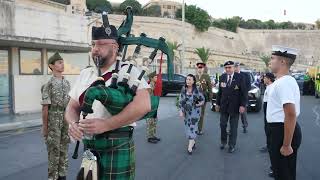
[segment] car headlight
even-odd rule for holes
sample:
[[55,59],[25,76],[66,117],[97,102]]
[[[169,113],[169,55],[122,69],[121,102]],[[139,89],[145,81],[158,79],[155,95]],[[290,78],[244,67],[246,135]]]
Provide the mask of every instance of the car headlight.
[[218,88],[217,87],[213,87],[212,89],[212,93],[216,93],[214,94],[218,93]]
[[251,94],[254,94],[256,96],[254,97],[259,97],[260,95],[260,89],[256,87],[252,89],[248,92]]
[[252,89],[248,92],[254,94],[255,94],[259,92],[259,89],[257,88],[253,88],[255,89]]

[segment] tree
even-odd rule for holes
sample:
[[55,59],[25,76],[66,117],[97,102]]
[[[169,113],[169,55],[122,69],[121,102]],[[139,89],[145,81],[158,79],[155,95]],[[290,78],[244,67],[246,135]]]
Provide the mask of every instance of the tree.
[[236,32],[239,25],[242,19],[241,17],[236,16],[234,17],[225,19],[224,22],[225,20],[225,29],[229,31]]
[[105,11],[111,13],[112,11],[112,7],[109,1],[105,0],[86,0],[86,4],[87,8],[89,11],[93,11],[97,13],[102,13],[100,12]]
[[271,56],[269,55],[261,55],[260,58],[265,64],[266,68],[269,68],[269,64],[271,59]]
[[[210,26],[211,26],[210,17],[208,13],[204,10],[194,5],[190,5],[190,6],[185,5],[185,17],[187,22],[194,25],[197,30],[201,32],[207,31]],[[180,9],[178,9],[176,13],[176,18],[181,18],[182,16],[182,10]]]
[[317,29],[320,29],[320,19],[319,19],[315,22]]
[[146,16],[157,17],[161,17],[161,7],[158,5],[153,5],[143,10],[143,15]]
[[241,29],[242,28],[249,29],[266,29],[266,25],[260,20],[256,19],[250,19],[245,22],[240,24]]
[[[176,57],[176,52],[178,49],[182,44],[178,44],[175,40],[174,42],[167,41],[167,46],[168,44],[169,51],[171,51],[171,53],[173,61],[174,62],[177,60],[175,59],[179,59],[181,61],[181,53],[180,55],[179,53],[179,58],[177,55]],[[180,68],[182,69],[183,64],[180,61]]]
[[207,49],[204,47],[200,48],[196,48],[196,50],[194,51],[199,57],[202,61],[203,63],[207,63],[208,60],[210,55],[210,50],[208,47]]
[[182,10],[180,7],[175,13],[175,18],[177,19],[181,19],[182,17]]
[[176,58],[178,57],[175,55],[175,53],[182,44],[178,44],[175,40],[174,42],[167,41],[167,44],[169,49],[172,53],[173,56],[173,60]]
[[288,21],[286,22],[282,22],[279,24],[279,28],[282,29],[294,29],[294,24],[292,22]]
[[136,0],[125,0],[124,2],[120,4],[120,9],[123,13],[129,5],[130,7],[131,5],[134,14],[137,15],[141,15],[142,13],[142,7],[140,3]]
[[206,11],[200,8],[195,6],[196,5],[190,5],[192,6],[187,6],[186,11],[185,18],[186,16],[187,21],[194,25],[198,31],[202,32],[207,31],[211,24],[210,21],[210,17]]
[[277,27],[277,25],[274,20],[269,20],[265,22],[264,22],[268,30],[269,29],[276,29]]

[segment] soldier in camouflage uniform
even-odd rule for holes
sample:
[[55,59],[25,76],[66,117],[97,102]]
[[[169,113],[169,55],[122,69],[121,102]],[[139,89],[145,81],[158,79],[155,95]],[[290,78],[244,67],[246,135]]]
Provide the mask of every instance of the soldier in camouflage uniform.
[[197,72],[196,76],[197,86],[202,91],[205,98],[205,102],[203,106],[201,108],[201,112],[200,121],[199,121],[197,134],[200,135],[204,134],[203,133],[203,126],[205,111],[206,106],[206,102],[210,102],[212,98],[212,85],[210,77],[205,70],[206,66],[206,64],[202,62],[199,62],[195,65],[197,65]]
[[65,109],[68,103],[69,99],[68,93],[70,90],[70,83],[61,75],[64,70],[64,66],[62,57],[56,52],[53,56],[49,58],[48,65],[51,70],[53,75],[47,83],[43,85],[41,89],[42,97],[42,103],[43,107],[42,111],[43,127],[42,132],[46,142],[48,154],[48,180],[64,180],[66,179],[68,164],[68,144],[70,140],[68,136],[68,123],[64,119]]
[[[160,138],[156,137],[156,128],[158,119],[157,118],[157,112],[154,117],[146,119],[147,129],[147,139],[149,143],[158,143],[160,140]],[[157,77],[156,72],[153,72],[149,74],[150,86],[150,94],[151,96],[154,95],[155,83],[156,85]]]

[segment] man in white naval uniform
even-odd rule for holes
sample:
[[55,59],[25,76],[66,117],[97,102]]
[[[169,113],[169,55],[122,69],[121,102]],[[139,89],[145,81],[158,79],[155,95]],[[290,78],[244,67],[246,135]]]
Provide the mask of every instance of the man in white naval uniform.
[[272,53],[270,67],[272,71],[276,76],[276,80],[268,92],[267,115],[268,129],[270,133],[270,153],[271,163],[274,173],[275,180],[296,180],[296,162],[298,149],[301,143],[301,130],[299,125],[297,122],[297,118],[300,113],[300,93],[298,85],[295,79],[289,75],[289,70],[296,58],[298,50],[281,46],[272,46]]

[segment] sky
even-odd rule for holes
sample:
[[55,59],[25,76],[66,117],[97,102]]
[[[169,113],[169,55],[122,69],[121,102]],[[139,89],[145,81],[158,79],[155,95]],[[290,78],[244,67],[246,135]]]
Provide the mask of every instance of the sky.
[[[213,18],[224,18],[228,17],[239,16],[245,19],[259,19],[264,21],[267,20],[272,19],[279,22],[286,21],[298,22],[309,23],[313,23],[318,19],[320,19],[320,0],[185,0],[185,3],[189,5],[196,5],[201,8],[206,10]],[[137,0],[143,5],[150,0]],[[108,0],[114,2],[122,2],[125,0]],[[182,4],[182,0],[172,0],[174,1],[181,2]],[[284,15],[284,11],[286,11],[286,15]]]

